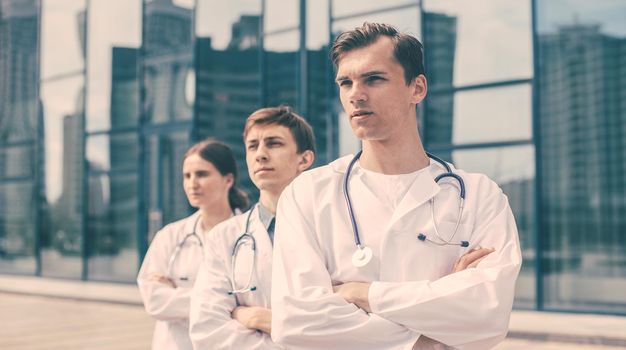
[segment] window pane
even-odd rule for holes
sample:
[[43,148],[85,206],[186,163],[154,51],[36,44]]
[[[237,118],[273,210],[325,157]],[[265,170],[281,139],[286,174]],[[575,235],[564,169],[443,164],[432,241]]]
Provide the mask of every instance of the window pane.
[[345,31],[353,29],[360,26],[365,22],[376,22],[389,24],[395,26],[398,30],[415,36],[421,40],[419,7],[417,6],[398,10],[373,14],[362,17],[356,17],[338,21],[334,21],[332,24],[332,30],[335,37]]
[[125,281],[130,282],[135,280],[138,269],[137,238],[138,219],[137,178],[136,174],[112,175],[101,174],[89,176],[88,223],[89,260],[88,264],[89,280]]
[[265,0],[264,19],[264,33],[270,32],[282,29],[299,27],[299,15],[300,0]]
[[[516,285],[515,306],[529,308],[534,307],[535,299],[535,259],[536,255],[534,240],[534,183],[535,179],[534,162],[534,149],[532,145],[522,146],[480,149],[456,150],[452,152],[452,158],[456,167],[467,171],[484,173],[497,183],[507,196],[515,218],[518,230],[523,260],[523,264]],[[437,154],[449,159],[444,152]]]
[[144,33],[143,43],[144,47],[144,80],[145,94],[143,103],[146,122],[154,124],[162,124],[174,121],[185,120],[191,120],[193,109],[193,93],[194,75],[192,63],[193,59],[193,46],[192,9],[165,1],[146,1],[144,10],[145,14]]
[[299,57],[299,31],[291,31],[291,32],[268,36],[264,39],[266,63],[266,73],[265,80],[267,103],[268,106],[277,106],[281,104],[287,104],[293,107],[299,113],[298,99]]
[[45,152],[43,180],[45,193],[43,207],[41,257],[42,275],[54,277],[80,278],[82,269],[81,253],[82,255],[83,175],[83,162],[84,158],[83,145],[84,130],[82,97],[84,92],[84,78],[82,74],[59,80],[42,82],[41,87],[43,108],[44,134],[43,140]]
[[328,45],[329,37],[329,26],[328,3],[331,0],[317,0],[315,1],[307,1],[307,6],[306,19],[307,23],[306,34],[306,45],[307,49],[314,50],[324,48]]
[[431,94],[426,99],[426,140],[429,146],[517,140],[527,140],[532,138],[532,118],[531,85],[526,84],[504,87],[462,91],[455,94]]
[[149,240],[166,224],[183,218],[189,215],[190,207],[183,189],[182,167],[183,157],[190,143],[189,132],[183,132],[166,135],[151,135],[148,140],[148,145],[146,156],[148,163],[145,181],[149,190],[147,202],[150,215],[150,222],[148,236]]
[[36,262],[34,255],[35,237],[35,219],[36,215],[35,204],[35,194],[33,182],[18,182],[14,183],[0,183],[0,272],[35,274]]
[[544,264],[545,305],[552,308],[626,313],[626,295],[622,292],[626,287],[626,246],[623,241],[626,230],[626,180],[624,165],[626,161],[626,110],[625,106],[626,86],[623,76],[626,53],[626,28],[623,16],[626,11],[626,4],[622,1],[607,1],[596,7],[584,1],[538,1],[539,53],[539,119],[542,144],[540,158],[542,166],[542,216],[541,229],[545,250],[542,256]]
[[[12,0],[3,2],[3,8],[0,14],[0,83],[0,144],[13,141],[19,141],[36,139],[38,119],[37,85],[38,71],[37,59],[38,53],[38,30],[37,5],[34,0],[26,1],[18,1]],[[0,174],[6,171],[0,159]]]
[[89,84],[87,91],[87,131],[98,131],[138,125],[140,109],[139,98],[138,62],[139,48],[141,41],[141,0],[93,0],[89,2],[88,54],[89,64],[87,80]]
[[17,146],[9,146],[0,148],[0,180],[10,178],[23,178],[28,177],[33,178],[35,174],[35,141],[33,141],[28,143]]
[[386,8],[408,4],[418,4],[418,0],[387,0],[383,2],[378,0],[332,0],[332,11],[333,17],[339,17],[348,16],[356,13],[360,13],[370,11],[382,10]]
[[434,53],[438,55],[437,59],[445,61],[447,67],[438,66],[437,70],[432,70],[429,78],[435,82],[444,82],[452,77],[452,83],[456,86],[475,84],[487,82],[528,78],[532,77],[532,40],[531,17],[531,1],[505,0],[479,0],[468,2],[453,0],[425,0],[424,5],[424,43],[427,56],[426,65],[432,64],[437,65]]
[[[199,0],[196,12],[196,30],[198,36],[196,40],[196,124],[194,130],[195,138],[215,137],[227,143],[233,150],[238,163],[240,183],[248,190],[257,191],[248,178],[242,136],[245,121],[252,112],[262,106],[261,97],[260,43],[258,39],[260,22],[261,1],[252,1],[241,0],[218,3],[212,0]],[[178,191],[180,183],[173,183],[172,191]],[[214,11],[216,5],[221,12]]]
[[41,80],[71,74],[81,74],[84,67],[85,55],[84,48],[85,32],[84,28],[86,16],[86,0],[41,0]]
[[138,169],[138,158],[139,150],[138,137],[136,133],[117,133],[110,135],[98,135],[88,137],[87,142],[86,156],[89,164],[89,169],[91,172],[114,171],[134,171]]

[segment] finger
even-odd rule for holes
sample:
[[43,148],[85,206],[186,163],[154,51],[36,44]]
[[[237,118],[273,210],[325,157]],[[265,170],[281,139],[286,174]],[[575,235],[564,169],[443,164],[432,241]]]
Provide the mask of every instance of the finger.
[[455,268],[454,273],[465,269],[472,263],[476,260],[481,258],[489,254],[495,250],[487,248],[480,248],[480,249],[473,251],[467,253],[460,257]]
[[484,256],[476,260],[467,266],[467,269],[472,268],[478,267],[477,266],[478,264],[484,260],[487,256]]

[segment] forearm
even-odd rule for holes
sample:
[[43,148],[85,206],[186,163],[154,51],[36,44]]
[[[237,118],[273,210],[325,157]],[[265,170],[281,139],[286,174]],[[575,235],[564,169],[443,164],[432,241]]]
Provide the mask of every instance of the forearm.
[[232,313],[232,318],[236,320],[244,326],[249,329],[258,330],[268,334],[272,333],[271,332],[271,321],[272,313],[270,309],[262,307],[256,306],[240,306],[235,309]]
[[165,321],[183,319],[187,319],[189,314],[189,307],[191,288],[177,288],[155,281],[139,280],[138,283],[139,288],[146,312],[155,319]]

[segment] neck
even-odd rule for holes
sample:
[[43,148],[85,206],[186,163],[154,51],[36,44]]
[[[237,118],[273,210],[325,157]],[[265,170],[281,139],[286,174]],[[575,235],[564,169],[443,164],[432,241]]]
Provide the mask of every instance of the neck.
[[203,228],[207,232],[213,228],[217,224],[229,218],[234,214],[228,203],[225,203],[225,205],[221,205],[208,208],[200,208]]
[[419,134],[415,133],[409,137],[403,139],[401,138],[379,141],[363,141],[363,152],[360,161],[360,165],[365,169],[389,175],[401,174],[405,174],[417,171],[428,166],[430,162],[420,139]]
[[260,204],[264,207],[274,215],[276,215],[276,209],[278,200],[282,191],[275,193],[264,190],[261,190],[259,200]]

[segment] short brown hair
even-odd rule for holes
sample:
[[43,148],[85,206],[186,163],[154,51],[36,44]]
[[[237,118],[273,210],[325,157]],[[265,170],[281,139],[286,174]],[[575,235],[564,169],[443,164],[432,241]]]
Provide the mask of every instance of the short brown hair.
[[251,128],[256,125],[268,125],[275,124],[284,126],[288,128],[293,136],[297,146],[297,152],[300,154],[307,150],[311,150],[315,154],[315,140],[312,128],[308,122],[304,118],[293,112],[289,106],[283,105],[277,107],[273,107],[263,108],[255,111],[247,118],[243,134],[244,144]]
[[379,37],[384,36],[388,37],[394,42],[394,57],[404,69],[404,74],[406,85],[410,84],[417,76],[425,74],[423,59],[423,47],[420,41],[416,38],[407,34],[401,33],[394,27],[388,24],[364,22],[362,26],[340,34],[334,41],[330,54],[333,64],[337,67],[339,62],[344,54],[354,49],[366,47],[374,43]]

